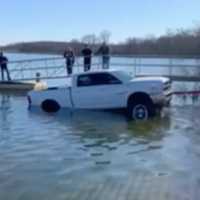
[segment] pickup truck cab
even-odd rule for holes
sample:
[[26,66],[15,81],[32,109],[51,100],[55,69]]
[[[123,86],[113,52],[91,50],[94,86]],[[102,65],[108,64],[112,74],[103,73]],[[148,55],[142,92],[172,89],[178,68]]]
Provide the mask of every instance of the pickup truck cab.
[[127,116],[132,119],[143,120],[155,115],[156,110],[161,110],[164,106],[169,105],[171,98],[171,83],[169,79],[164,77],[142,77],[134,78],[125,72],[118,70],[103,70],[99,71],[87,72],[72,75],[71,80],[71,86],[53,87],[37,91],[32,90],[28,94],[29,106],[40,106],[45,112],[55,112],[62,108],[85,109],[114,109],[125,108],[127,111]]

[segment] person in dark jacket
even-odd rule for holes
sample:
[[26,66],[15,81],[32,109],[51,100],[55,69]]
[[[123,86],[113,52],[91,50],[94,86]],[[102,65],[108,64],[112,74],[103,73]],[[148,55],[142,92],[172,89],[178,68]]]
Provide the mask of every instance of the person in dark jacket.
[[2,51],[1,53],[0,51],[0,61],[1,73],[1,77],[2,81],[6,80],[4,78],[4,70],[6,72],[7,76],[7,80],[10,81],[11,80],[9,72],[7,66],[8,61],[7,57],[4,56]]
[[103,69],[107,69],[109,68],[110,54],[110,49],[108,45],[104,42],[100,47],[97,52],[97,54],[103,55],[102,56],[102,67]]
[[84,49],[82,50],[82,54],[84,57],[84,71],[89,71],[91,68],[91,62],[92,58],[91,60],[92,54],[92,50],[87,46],[89,45],[85,45]]
[[64,55],[65,60],[66,58],[66,64],[67,74],[70,75],[73,73],[73,67],[75,60],[75,58],[73,50],[69,47],[65,50]]

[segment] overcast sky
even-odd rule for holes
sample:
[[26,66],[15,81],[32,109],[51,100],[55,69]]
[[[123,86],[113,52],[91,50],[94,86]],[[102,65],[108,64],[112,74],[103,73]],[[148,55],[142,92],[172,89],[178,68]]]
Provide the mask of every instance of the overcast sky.
[[0,45],[3,44],[21,41],[51,40],[58,41],[67,41],[76,38],[80,39],[84,35],[92,33],[98,34],[103,30],[108,30],[112,33],[111,40],[115,42],[121,41],[130,36],[143,37],[151,34],[158,36],[166,32],[167,29],[175,30],[178,28],[191,28],[196,24],[200,24],[200,0],[0,0],[1,9],[0,14],[1,18],[0,39]]

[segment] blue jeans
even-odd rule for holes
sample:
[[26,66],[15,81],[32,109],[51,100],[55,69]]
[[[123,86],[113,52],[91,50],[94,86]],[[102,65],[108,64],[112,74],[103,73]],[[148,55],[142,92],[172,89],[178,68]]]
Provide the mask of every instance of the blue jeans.
[[1,66],[1,77],[2,81],[6,80],[4,78],[4,70],[6,72],[7,76],[7,80],[10,81],[11,80],[9,72],[7,66]]
[[105,69],[109,69],[109,67],[110,57],[108,56],[103,56],[102,59],[102,68]]

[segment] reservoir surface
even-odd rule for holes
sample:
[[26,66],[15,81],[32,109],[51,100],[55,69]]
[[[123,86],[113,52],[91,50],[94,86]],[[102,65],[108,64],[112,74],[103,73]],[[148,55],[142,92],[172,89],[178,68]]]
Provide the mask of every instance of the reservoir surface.
[[[130,121],[121,113],[94,111],[78,111],[64,109],[55,114],[47,114],[38,109],[28,109],[26,93],[5,93],[0,93],[0,199],[5,200],[79,200],[90,200],[97,199],[101,200],[130,199],[138,200],[173,199],[190,199],[195,200],[200,199],[200,122],[200,97],[190,95],[174,96],[171,107],[165,110],[163,115],[142,123]],[[174,91],[199,90],[199,83],[173,83]],[[20,59],[20,55],[9,55],[10,60]],[[54,85],[59,83],[54,81]]]
[[200,116],[200,102],[197,98],[194,102],[190,98],[174,97],[171,108],[166,110],[163,116],[142,123],[130,122],[120,113],[89,111],[81,111],[63,110],[56,114],[47,114],[38,109],[28,109],[25,94],[16,94],[0,93],[0,199],[6,200],[47,199],[117,199],[131,199],[133,195],[140,199],[146,199],[150,196],[154,199],[195,199],[199,199],[200,177],[199,171],[200,167],[200,126],[199,122]]

